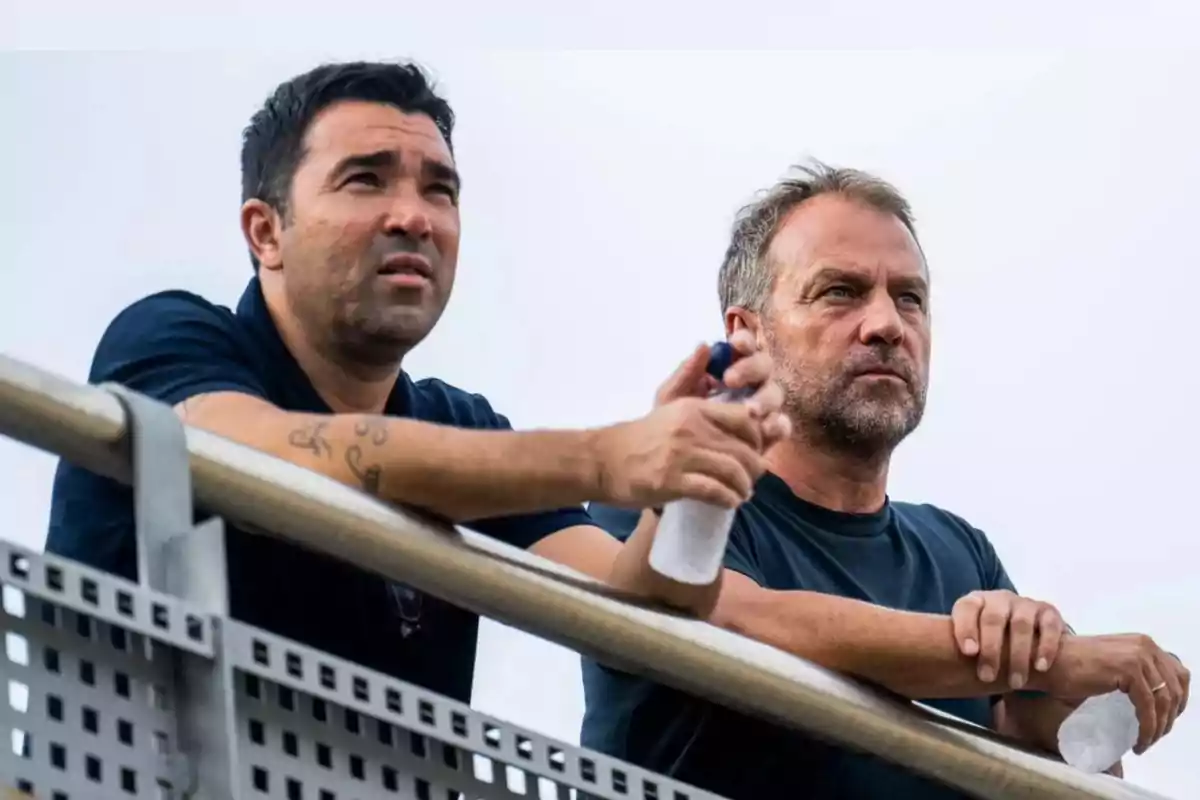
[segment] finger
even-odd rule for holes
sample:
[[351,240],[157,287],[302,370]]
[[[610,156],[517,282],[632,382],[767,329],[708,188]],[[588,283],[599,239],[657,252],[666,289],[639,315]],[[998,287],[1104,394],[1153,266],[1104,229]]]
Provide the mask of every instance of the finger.
[[978,678],[985,683],[991,683],[999,674],[1011,608],[1011,600],[1006,596],[997,592],[992,592],[987,595],[980,617],[980,652],[978,660]]
[[687,473],[680,479],[679,492],[681,496],[722,508],[730,509],[738,507],[743,501],[742,497],[721,482],[701,473]]
[[961,652],[966,656],[973,657],[979,653],[979,615],[984,603],[981,593],[973,592],[959,599],[953,606],[951,611],[952,625],[955,638]]
[[1167,683],[1161,673],[1156,659],[1152,657],[1143,665],[1143,672],[1154,707],[1154,724],[1151,729],[1149,738],[1142,746],[1144,752],[1161,738],[1164,733],[1168,715],[1172,714],[1174,703]]
[[747,500],[752,493],[754,484],[761,473],[763,462],[762,456],[756,450],[742,442],[722,436],[723,440],[714,447],[700,446],[691,451],[683,465],[685,473],[694,473],[703,474],[718,481],[739,495],[739,502]]
[[772,380],[768,380],[760,386],[752,397],[748,398],[745,402],[755,416],[761,419],[780,410],[783,406],[785,396],[783,388],[780,384]]
[[1028,679],[1037,631],[1037,622],[1040,604],[1021,598],[1013,601],[1008,627],[1009,661],[1009,684],[1012,689],[1017,690],[1024,686]]
[[[1148,682],[1150,677],[1145,674],[1145,667],[1127,678],[1128,687],[1124,687],[1134,705],[1139,725],[1138,738],[1134,747],[1134,752],[1140,756],[1154,740],[1157,729],[1157,699],[1151,691],[1152,684]],[[1157,679],[1157,675],[1152,676]]]
[[696,396],[698,387],[704,385],[703,379],[707,376],[707,366],[710,355],[710,347],[706,344],[700,344],[676,369],[660,387],[656,396],[656,403],[660,405],[682,397]]
[[1167,685],[1156,694],[1169,696],[1166,705],[1165,719],[1160,721],[1161,732],[1160,737],[1169,734],[1181,710],[1181,706],[1184,696],[1184,692],[1174,660],[1164,652],[1158,652],[1157,657],[1157,666],[1161,682]]
[[1190,672],[1182,663],[1178,658],[1172,655],[1176,663],[1176,674],[1180,682],[1182,690],[1182,694],[1179,712],[1181,714],[1186,710],[1190,696]]
[[776,412],[765,419],[762,424],[763,448],[764,452],[775,444],[790,438],[792,431],[792,425],[791,420],[787,415],[780,412]]
[[[720,484],[734,494],[735,501],[732,505],[737,505],[750,498],[756,476],[752,475],[744,462],[748,448],[743,448],[743,452],[736,455],[730,453],[710,450],[701,450],[694,453],[686,467],[686,474],[702,475]],[[749,458],[758,459],[757,453],[750,452]]]
[[718,400],[713,400],[701,404],[701,412],[714,428],[712,446],[716,449],[722,449],[719,440],[725,436],[732,436],[750,446],[757,452],[762,450],[762,427],[754,417],[750,409],[739,403],[729,403]]
[[773,371],[773,362],[769,354],[762,351],[735,361],[726,371],[721,379],[724,384],[733,389],[740,389],[750,387],[756,387],[768,381]]
[[1065,626],[1059,612],[1051,606],[1043,606],[1037,620],[1038,638],[1034,667],[1038,672],[1047,672],[1056,660],[1063,635],[1065,631]]
[[749,356],[758,352],[757,338],[749,329],[741,328],[728,337],[727,341],[732,348],[736,351],[739,356]]

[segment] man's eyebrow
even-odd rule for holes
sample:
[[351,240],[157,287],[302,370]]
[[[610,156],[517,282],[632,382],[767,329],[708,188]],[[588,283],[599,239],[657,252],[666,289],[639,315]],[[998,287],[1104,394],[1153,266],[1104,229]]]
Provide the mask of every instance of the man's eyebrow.
[[[857,288],[862,288],[872,283],[872,279],[868,274],[856,269],[833,265],[827,265],[820,268],[806,279],[802,288],[806,292],[816,287],[835,282],[845,283]],[[928,283],[924,277],[919,275],[906,275],[888,278],[888,286],[890,291],[911,291],[923,294],[928,294]]]
[[422,165],[422,169],[427,178],[443,181],[452,185],[457,190],[461,189],[461,177],[454,167],[441,161],[425,159]]
[[913,291],[921,293],[928,293],[928,283],[924,277],[920,276],[899,276],[890,280],[889,284],[893,289]]
[[389,150],[381,150],[372,153],[364,154],[353,154],[338,161],[331,174],[336,177],[354,169],[380,169],[393,167],[397,161],[396,153]]
[[838,266],[828,265],[820,268],[807,279],[804,284],[806,288],[820,284],[835,281],[840,281],[857,285],[869,282],[869,278],[860,271]]

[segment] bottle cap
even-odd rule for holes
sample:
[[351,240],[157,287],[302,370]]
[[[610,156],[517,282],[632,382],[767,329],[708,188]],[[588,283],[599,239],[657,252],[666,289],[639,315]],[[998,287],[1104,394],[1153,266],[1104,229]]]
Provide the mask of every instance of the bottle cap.
[[726,371],[736,359],[737,355],[730,344],[725,341],[719,341],[712,346],[707,367],[708,374],[720,381]]

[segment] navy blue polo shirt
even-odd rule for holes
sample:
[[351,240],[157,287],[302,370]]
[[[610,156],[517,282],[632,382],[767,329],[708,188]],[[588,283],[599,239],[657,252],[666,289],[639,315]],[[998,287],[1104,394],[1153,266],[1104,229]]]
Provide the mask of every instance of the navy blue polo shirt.
[[[772,797],[835,800],[965,800],[965,796],[874,757],[850,751],[586,659],[583,668],[586,708],[581,744],[735,800],[760,800]],[[738,510],[724,564],[771,590],[806,590],[852,598],[895,609],[946,614],[958,599],[974,590],[1014,589],[988,538],[956,516],[932,506],[889,502],[875,514],[846,514],[823,508],[799,499],[779,477],[768,473],[758,482],[754,497]],[[993,697],[922,701],[928,705],[975,724],[991,728]],[[594,522],[622,540],[637,526],[637,513],[591,504]]]
[[[478,628],[478,616],[440,600],[273,537],[255,535],[230,527],[226,532],[231,613],[235,618],[467,703],[470,698]],[[234,312],[185,291],[165,291],[132,303],[113,320],[97,347],[89,377],[91,383],[115,381],[171,405],[203,393],[234,390],[261,398],[289,411],[331,413],[278,335],[256,278],[251,281]],[[130,579],[138,577],[131,488],[62,461],[55,476],[46,550]],[[468,393],[435,379],[416,381],[402,373],[388,400],[385,414],[468,428],[509,429],[511,424],[480,395]],[[471,528],[524,549],[553,532],[591,521],[582,506],[554,511],[472,522]]]

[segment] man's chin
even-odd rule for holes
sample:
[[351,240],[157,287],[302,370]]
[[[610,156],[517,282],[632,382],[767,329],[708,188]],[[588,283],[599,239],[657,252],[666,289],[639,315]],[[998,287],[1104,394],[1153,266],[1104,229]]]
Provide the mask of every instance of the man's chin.
[[911,407],[907,404],[862,402],[825,421],[824,428],[839,448],[863,457],[886,456],[914,430],[920,418],[920,414],[914,415]]
[[392,363],[412,349],[429,335],[436,321],[429,313],[414,309],[405,309],[399,314],[395,308],[383,312],[349,325],[344,334],[344,341],[362,360],[380,363]]
[[391,339],[397,341],[419,341],[428,336],[440,317],[442,310],[422,306],[394,306],[383,309],[374,315],[365,328],[374,336],[384,339]]

